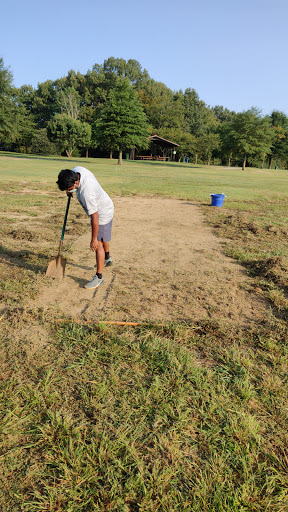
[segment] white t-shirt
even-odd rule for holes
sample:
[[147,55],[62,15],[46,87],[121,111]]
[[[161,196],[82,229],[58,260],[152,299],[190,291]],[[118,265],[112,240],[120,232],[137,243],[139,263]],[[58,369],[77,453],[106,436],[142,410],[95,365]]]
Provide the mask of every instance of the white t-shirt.
[[81,166],[75,166],[72,171],[80,174],[80,179],[79,186],[76,192],[76,196],[87,215],[90,216],[94,213],[98,212],[99,216],[99,225],[104,225],[108,223],[112,220],[114,212],[114,207],[113,202],[107,193],[102,188],[92,172]]

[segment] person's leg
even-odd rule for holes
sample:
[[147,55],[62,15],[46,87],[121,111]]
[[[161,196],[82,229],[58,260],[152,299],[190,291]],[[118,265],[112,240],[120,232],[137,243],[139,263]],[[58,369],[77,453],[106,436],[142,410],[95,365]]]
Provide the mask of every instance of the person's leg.
[[105,253],[109,253],[109,242],[103,242],[103,245]]
[[109,247],[109,241],[105,242],[103,242],[103,245],[105,253],[105,257],[104,266],[111,266],[113,263],[112,257],[110,256]]
[[98,243],[98,247],[96,251],[96,258],[97,274],[103,275],[102,274],[104,266],[105,256],[105,251],[103,246],[105,243],[106,242],[99,241]]
[[104,250],[103,243],[102,241],[98,241],[98,246],[95,252],[96,254],[96,264],[97,270],[96,274],[92,279],[92,280],[85,284],[84,288],[92,289],[96,288],[104,282],[102,275],[103,270],[104,266],[105,254]]

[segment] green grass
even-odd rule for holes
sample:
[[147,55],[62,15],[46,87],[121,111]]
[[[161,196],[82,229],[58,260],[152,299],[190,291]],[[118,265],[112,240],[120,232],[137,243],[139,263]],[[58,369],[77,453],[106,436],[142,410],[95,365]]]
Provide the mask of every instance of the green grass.
[[[115,161],[89,159],[71,163],[65,159],[31,158],[0,159],[1,193],[1,300],[5,309],[0,315],[0,470],[1,474],[0,509],[6,512],[90,512],[94,511],[133,512],[286,512],[288,505],[288,446],[287,423],[288,309],[287,196],[288,172],[251,169],[246,171],[178,164],[125,162],[120,169]],[[59,170],[77,163],[88,166],[110,194],[151,194],[197,201],[213,231],[227,239],[225,251],[247,268],[255,284],[272,307],[264,322],[243,328],[227,326],[223,323],[197,322],[189,324],[143,325],[133,329],[99,325],[87,326],[55,321],[55,312],[29,306],[29,299],[37,297],[38,285],[45,286],[43,276],[49,256],[47,245],[60,230],[66,203],[65,195],[57,190],[55,183]],[[210,208],[210,193],[225,192],[224,208]],[[77,214],[72,211],[69,219],[77,237]],[[42,225],[45,214],[45,234],[37,238],[38,226]]]
[[192,164],[170,162],[166,163],[131,161],[123,161],[123,166],[118,166],[116,160],[102,159],[87,159],[69,160],[65,158],[45,158],[27,157],[23,158],[5,158],[0,161],[0,175],[4,183],[14,184],[15,180],[27,184],[28,188],[39,187],[43,190],[58,190],[55,183],[59,171],[63,168],[71,168],[76,165],[83,165],[93,172],[107,191],[112,194],[157,194],[172,197],[195,200],[210,204],[210,193],[220,193],[224,192],[227,197],[225,203],[229,202],[229,207],[242,209],[253,208],[253,203],[262,202],[272,207],[275,201],[280,202],[286,199],[286,189],[288,181],[288,171],[278,170],[271,170],[247,169],[247,171],[217,167],[196,166]]
[[285,392],[287,353],[284,332],[276,332],[273,336],[262,330],[243,334],[221,330],[216,326],[146,326],[133,331],[63,324],[52,331],[48,350],[42,350],[41,363],[36,356],[26,358],[27,342],[10,346],[9,339],[5,338],[7,358],[1,389],[1,401],[6,407],[1,423],[5,441],[0,461],[2,477],[6,483],[0,494],[7,511],[21,510],[28,511],[65,510],[73,512],[96,510],[127,511],[191,511],[286,510],[288,482],[286,453],[287,441],[287,396]]

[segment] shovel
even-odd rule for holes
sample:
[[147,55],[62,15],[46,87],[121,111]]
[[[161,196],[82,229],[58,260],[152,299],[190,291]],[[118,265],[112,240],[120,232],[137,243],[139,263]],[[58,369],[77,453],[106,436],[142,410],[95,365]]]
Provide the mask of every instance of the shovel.
[[61,257],[61,251],[63,243],[64,236],[65,230],[68,214],[70,204],[71,196],[68,196],[67,206],[66,209],[64,221],[61,238],[60,241],[59,249],[57,257],[52,259],[49,264],[46,272],[46,276],[48,276],[62,278],[64,277],[66,263],[66,259]]

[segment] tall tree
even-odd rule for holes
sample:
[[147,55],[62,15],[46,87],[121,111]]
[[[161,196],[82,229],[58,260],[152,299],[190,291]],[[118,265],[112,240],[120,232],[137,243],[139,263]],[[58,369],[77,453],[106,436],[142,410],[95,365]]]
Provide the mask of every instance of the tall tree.
[[119,78],[127,78],[132,86],[138,87],[142,84],[149,79],[149,75],[146,69],[142,70],[142,67],[139,62],[133,59],[129,59],[127,62],[125,59],[111,57],[104,61],[103,68],[104,73],[105,77],[113,83]]
[[59,152],[59,147],[58,149],[56,143],[52,143],[48,138],[47,134],[47,130],[45,128],[41,128],[43,129],[36,130],[33,135],[31,142],[31,152],[33,153],[45,155],[57,155]]
[[[217,118],[214,111],[206,105],[204,101],[200,100],[199,96],[195,89],[188,88],[185,91],[183,99],[185,110],[185,117],[190,133],[196,137],[195,152],[195,164],[197,164],[198,158],[198,153],[200,153],[204,159],[210,162],[212,151],[219,146],[219,138],[216,133],[217,131],[217,127],[220,121]],[[206,140],[207,146],[205,146],[204,140]]]
[[96,121],[100,114],[101,109],[107,99],[107,96],[110,89],[110,85],[108,84],[103,70],[103,65],[95,64],[92,69],[93,70],[88,70],[85,76],[85,88],[84,93],[81,97],[81,106],[79,118],[82,121],[87,122],[91,124]]
[[61,88],[57,85],[57,81],[48,80],[44,82],[39,84],[38,84],[33,100],[32,112],[34,116],[37,126],[37,128],[46,128],[48,122],[57,114],[61,112],[61,107],[58,100]]
[[229,124],[229,135],[234,154],[242,157],[243,164],[241,169],[245,170],[246,166],[247,158],[258,156],[263,158],[263,155],[268,154],[272,144],[273,134],[271,127],[267,118],[262,118],[261,113],[258,109],[250,108],[252,109],[236,114]]
[[277,111],[273,111],[269,117],[274,136],[272,142],[271,150],[268,154],[268,168],[271,169],[272,159],[277,159],[281,161],[286,164],[288,159],[288,117],[282,112]]
[[175,93],[164,84],[150,79],[138,92],[139,99],[142,103],[144,110],[147,115],[149,123],[153,128],[154,133],[162,134],[169,129],[179,129],[182,131],[187,131],[184,112],[183,95],[181,91],[179,93]]
[[91,138],[91,127],[86,123],[82,123],[78,120],[76,120],[64,114],[58,114],[47,124],[47,131],[48,137],[51,142],[56,142],[61,147],[62,151],[66,152],[68,158],[70,158],[75,147],[87,147]]
[[12,99],[15,106],[15,114],[14,118],[16,127],[13,139],[13,143],[15,143],[17,148],[22,151],[21,147],[25,147],[25,151],[27,154],[30,150],[32,139],[36,130],[36,125],[32,109],[33,109],[34,91],[33,87],[29,85],[24,85],[19,88],[14,88],[12,96]]
[[201,139],[198,139],[198,149],[201,154],[202,158],[206,160],[208,165],[210,165],[212,155],[213,151],[218,149],[221,143],[219,134],[210,132],[210,133],[205,134]]
[[236,113],[235,111],[230,111],[230,110],[219,105],[217,105],[211,108],[212,111],[220,123],[225,123],[231,121],[233,117]]
[[205,102],[199,99],[199,97],[195,89],[186,89],[184,95],[183,99],[185,111],[185,115],[186,121],[188,125],[190,133],[197,137],[201,137],[205,134],[210,133],[215,131],[217,124],[217,118],[213,110],[206,106]]
[[148,142],[147,138],[149,134],[147,119],[139,100],[135,92],[127,79],[119,79],[116,83],[114,88],[110,91],[107,101],[102,110],[101,115],[97,121],[93,125],[94,145],[109,145],[111,149],[119,149],[118,165],[122,165],[122,152],[124,148],[129,149],[140,147],[144,148],[148,146]]
[[30,153],[30,148],[34,134],[35,134],[36,128],[32,115],[25,109],[23,105],[17,107],[15,115],[16,129],[16,133],[14,139],[14,141],[19,149],[22,151],[24,150],[20,148],[24,148],[25,153]]
[[12,82],[13,78],[12,74],[9,69],[5,67],[4,62],[2,58],[0,58],[0,139],[3,143],[7,138],[11,140],[16,136],[15,110],[15,106],[11,98],[13,90]]
[[232,166],[231,165],[231,161],[233,154],[234,143],[230,135],[231,128],[229,123],[228,122],[224,122],[219,126],[218,131],[220,138],[221,143],[220,144],[220,148],[219,155],[222,161],[224,160],[224,161],[228,163],[228,167]]
[[61,113],[62,113],[76,120],[79,118],[80,106],[80,97],[78,92],[72,87],[68,87],[61,90],[58,99],[59,104],[61,109]]

